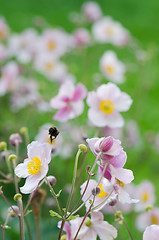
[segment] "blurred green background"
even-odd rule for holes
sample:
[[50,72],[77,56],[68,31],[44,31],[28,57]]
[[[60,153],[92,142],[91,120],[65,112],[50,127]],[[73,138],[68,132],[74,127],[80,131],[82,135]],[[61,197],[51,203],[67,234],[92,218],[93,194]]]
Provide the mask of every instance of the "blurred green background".
[[[122,90],[130,94],[134,102],[130,110],[122,115],[126,120],[133,119],[138,122],[141,138],[140,144],[134,148],[129,148],[125,149],[129,158],[125,167],[133,170],[135,178],[134,183],[139,183],[144,179],[148,179],[152,181],[156,187],[157,202],[156,207],[159,203],[159,189],[157,188],[159,180],[159,152],[154,146],[152,139],[159,130],[159,104],[159,53],[159,16],[158,12],[159,8],[159,0],[153,0],[149,1],[141,0],[113,0],[109,1],[105,0],[96,1],[100,4],[104,15],[112,16],[117,21],[121,22],[130,32],[142,50],[146,51],[148,58],[145,62],[136,62],[134,55],[134,49],[129,47],[121,49],[108,44],[104,45],[96,45],[87,49],[83,49],[76,54],[69,54],[62,59],[68,64],[69,72],[73,73],[77,79],[87,86],[90,91],[92,90],[92,78],[93,74],[99,72],[99,60],[105,50],[110,49],[115,51],[120,59],[127,64],[128,70],[125,83],[119,86]],[[53,27],[61,26],[67,31],[71,33],[77,27],[69,19],[69,13],[75,11],[79,13],[84,1],[76,0],[16,0],[12,1],[6,0],[0,0],[0,14],[7,20],[12,32],[20,32],[29,27],[33,27],[33,19],[37,16],[41,16]],[[24,126],[28,127],[31,140],[33,140],[38,131],[39,126],[47,122],[51,122],[53,113],[46,114],[37,112],[34,107],[28,107],[16,113],[12,113],[9,109],[9,96],[4,96],[0,101],[0,140],[8,141],[9,134],[19,131],[20,127]],[[57,192],[64,184],[66,179],[71,182],[73,167],[73,160],[64,161],[57,157],[52,164],[53,173],[57,178],[58,185],[54,188]],[[57,239],[56,219],[49,217],[48,209],[43,208],[44,218],[41,223],[42,233],[42,239]],[[58,90],[57,85],[47,81],[42,77],[38,77],[41,84],[40,92],[45,95],[48,100],[56,94]],[[135,214],[125,217],[134,235],[134,240],[141,240],[142,234],[135,230]],[[12,239],[17,239],[17,222],[12,221],[10,225],[14,226],[10,232],[8,230],[7,240]],[[128,235],[123,227],[119,225],[119,233],[118,240],[124,239],[125,240],[129,239]],[[5,194],[9,196],[14,195],[14,189],[3,186]],[[66,194],[61,194],[61,204],[65,207],[66,198]],[[4,201],[0,198],[0,208],[6,207]],[[79,118],[82,123],[86,120],[82,117],[87,115],[87,108],[84,115]],[[92,155],[88,155],[86,165],[87,165]],[[109,217],[113,222],[113,217]],[[29,217],[32,222],[32,216]]]

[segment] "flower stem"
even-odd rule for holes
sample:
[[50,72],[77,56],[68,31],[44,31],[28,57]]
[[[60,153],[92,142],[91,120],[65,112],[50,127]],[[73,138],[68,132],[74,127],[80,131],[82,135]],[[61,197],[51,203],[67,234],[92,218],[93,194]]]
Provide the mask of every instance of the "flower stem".
[[129,235],[131,240],[133,240],[133,237],[124,219],[123,220],[123,224],[125,227]]
[[59,211],[61,216],[62,216],[62,211],[60,206],[56,195],[51,185],[50,184],[49,180],[48,180],[46,176],[45,179],[50,189],[50,191],[55,200]]
[[2,240],[6,239],[5,238],[5,228],[8,222],[10,215],[11,214],[8,214],[4,225],[2,231]]
[[[19,193],[18,182],[18,180],[16,174],[14,172],[14,179],[15,185],[16,193]],[[16,167],[16,159],[13,159],[13,166],[15,170]]]
[[28,236],[29,240],[32,240],[32,237],[30,228],[27,218],[27,216],[24,217],[26,228],[27,228]]
[[24,218],[23,207],[22,198],[18,198],[18,204],[20,212],[19,220],[20,226],[20,240],[25,240],[24,232],[24,228],[23,219]]
[[79,227],[73,240],[77,240],[76,239],[81,228],[86,218],[90,212],[94,202],[95,196],[90,206],[83,219]]

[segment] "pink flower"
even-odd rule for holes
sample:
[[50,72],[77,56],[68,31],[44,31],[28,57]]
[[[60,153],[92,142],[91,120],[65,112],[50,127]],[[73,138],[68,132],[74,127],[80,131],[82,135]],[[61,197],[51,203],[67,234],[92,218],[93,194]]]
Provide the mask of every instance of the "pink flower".
[[63,122],[74,118],[78,116],[83,112],[84,106],[83,100],[86,96],[87,91],[84,85],[80,83],[75,87],[73,83],[70,81],[65,82],[60,88],[58,95],[56,97],[52,98],[50,103],[53,108],[59,109],[57,113],[54,115],[53,119],[56,120]]
[[101,156],[100,154],[99,158],[106,161],[113,159],[116,155],[117,157],[121,152],[123,148],[122,149],[121,143],[120,141],[113,138],[114,137],[109,136],[109,137],[98,138],[94,138],[88,139],[86,140],[90,148],[90,149],[96,157],[101,151]]
[[18,146],[22,143],[22,139],[20,135],[17,133],[16,134],[12,134],[9,139],[10,144],[13,146]]
[[45,177],[48,171],[48,164],[50,163],[51,159],[51,150],[48,144],[46,143],[41,143],[34,141],[30,144],[29,144],[27,148],[28,152],[28,158],[24,160],[24,163],[20,163],[15,169],[15,173],[18,177],[22,178],[26,178],[26,181],[24,186],[20,188],[21,192],[25,194],[31,193],[32,192],[37,188],[40,181],[41,180]]
[[159,226],[157,225],[152,225],[148,226],[144,232],[143,236],[143,240],[151,240],[149,239],[154,240],[158,240],[159,234]]
[[112,128],[121,127],[124,125],[124,121],[122,117],[119,112],[123,112],[128,111],[132,103],[132,99],[129,95],[125,93],[120,91],[120,90],[116,85],[112,83],[107,83],[109,84],[104,84],[99,87],[98,88],[96,92],[94,91],[88,93],[87,103],[90,108],[88,111],[88,117],[92,124],[98,127],[103,127],[107,126]]
[[80,29],[76,29],[76,30],[73,34],[73,36],[76,46],[86,46],[90,45],[91,41],[91,38],[89,33],[88,30],[87,30],[84,28],[78,28]]
[[98,3],[91,1],[84,3],[82,7],[83,12],[85,17],[90,21],[93,22],[99,19],[102,15],[102,13],[99,5],[98,4]]
[[[101,240],[106,239],[112,240],[117,237],[117,230],[111,225],[108,222],[104,221],[104,217],[102,213],[100,212],[92,212],[91,215],[91,219],[87,217],[79,232],[77,239],[82,240],[90,239],[92,240],[96,240],[98,235]],[[70,221],[71,225],[71,234],[73,238],[74,238],[79,227],[83,219],[83,217],[78,217],[74,220],[72,220]]]

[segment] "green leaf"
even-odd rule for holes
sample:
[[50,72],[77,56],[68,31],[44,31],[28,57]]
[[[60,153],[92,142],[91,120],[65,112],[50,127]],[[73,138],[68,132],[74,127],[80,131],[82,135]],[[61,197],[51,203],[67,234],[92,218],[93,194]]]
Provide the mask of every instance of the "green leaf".
[[61,219],[63,218],[56,212],[52,210],[49,211],[50,215],[54,217],[55,216]]
[[56,195],[56,197],[59,197],[62,191],[62,188]]
[[70,216],[67,220],[73,220],[77,218],[78,217],[80,216],[78,215],[72,215],[74,216]]

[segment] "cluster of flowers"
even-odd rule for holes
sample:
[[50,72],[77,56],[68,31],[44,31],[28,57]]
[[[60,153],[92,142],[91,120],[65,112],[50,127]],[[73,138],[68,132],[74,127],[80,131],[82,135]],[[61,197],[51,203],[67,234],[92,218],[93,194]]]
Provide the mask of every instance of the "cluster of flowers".
[[[64,146],[64,142],[61,136],[51,139],[48,130],[52,124],[44,125],[40,130],[36,140],[27,145],[28,157],[24,161],[17,165],[16,160],[19,161],[18,152],[18,148],[22,141],[21,137],[14,133],[10,138],[11,145],[16,147],[16,155],[10,155],[9,159],[13,161],[15,186],[17,194],[19,194],[18,178],[27,178],[24,186],[19,188],[22,194],[31,194],[26,207],[23,212],[21,195],[15,195],[18,200],[18,206],[12,206],[8,211],[15,216],[19,217],[21,225],[27,209],[36,193],[45,181],[48,185],[57,205],[59,213],[53,211],[49,214],[59,217],[63,221],[59,221],[58,226],[60,229],[59,240],[91,239],[96,240],[98,235],[100,239],[108,239],[112,240],[117,237],[117,229],[106,221],[101,210],[108,212],[113,209],[118,222],[126,224],[121,212],[117,211],[119,209],[124,209],[129,205],[128,209],[143,210],[149,204],[153,205],[155,200],[153,186],[149,183],[145,182],[138,189],[131,184],[134,178],[132,171],[124,168],[127,158],[126,153],[121,145],[121,141],[109,135],[117,135],[117,128],[119,131],[124,125],[124,120],[120,112],[124,112],[128,111],[132,103],[131,97],[126,93],[121,91],[117,84],[124,82],[125,78],[126,67],[117,57],[114,51],[110,51],[104,52],[99,63],[100,70],[104,77],[112,82],[98,86],[95,91],[88,91],[86,87],[81,83],[75,84],[75,80],[74,76],[68,73],[66,65],[62,62],[61,58],[76,48],[87,47],[97,43],[99,44],[110,43],[118,47],[122,47],[130,43],[130,34],[120,23],[116,22],[110,17],[103,16],[100,8],[98,4],[94,2],[83,3],[81,14],[75,14],[70,18],[74,21],[86,21],[92,24],[92,35],[86,28],[81,28],[70,34],[59,28],[53,29],[51,28],[43,30],[39,35],[35,29],[28,29],[20,34],[11,34],[8,26],[3,18],[0,19],[0,61],[2,65],[0,83],[0,95],[2,96],[9,92],[12,93],[12,105],[14,109],[19,109],[23,107],[27,104],[34,104],[41,110],[50,112],[52,108],[57,110],[53,117],[55,121],[62,122],[63,128],[67,129],[65,135],[72,135],[72,147],[69,151],[67,140],[67,146]],[[83,144],[79,145],[79,150],[76,157],[73,181],[67,206],[63,213],[57,199],[61,194],[55,194],[53,187],[56,181],[54,176],[47,176],[47,175],[53,152],[59,153],[63,157],[68,157],[72,152],[72,148],[80,142],[84,144],[84,140],[89,147],[95,157],[94,166],[87,168],[88,179],[81,186],[81,196],[79,201],[70,212],[69,206],[74,191],[79,153],[87,151],[87,147]],[[59,93],[51,99],[49,103],[45,102],[39,93],[37,82],[33,79],[29,79],[25,76],[33,76],[34,70],[42,73],[48,80],[58,82],[59,86]],[[150,235],[154,234],[154,240],[159,228],[155,225],[159,223],[158,210],[154,208],[138,216],[137,221],[137,226],[142,232],[148,226],[143,236],[144,240],[148,240]],[[89,128],[94,127],[100,131],[104,137],[98,138],[83,138],[83,129],[79,130],[80,126],[74,128],[66,121],[76,118],[82,114],[84,110],[84,99],[87,97],[86,101],[88,106],[88,117],[89,123],[85,131],[86,136],[89,136]],[[129,128],[134,129],[130,133],[128,130],[129,138],[128,145],[134,144],[139,137],[136,125],[131,121]],[[1,142],[0,146],[4,151],[9,171],[10,169],[10,162],[8,162],[8,153],[5,144]],[[84,204],[86,208],[86,214],[82,217],[74,215]],[[91,178],[97,175],[94,173],[95,167],[98,167],[98,172],[96,180]],[[21,226],[21,239],[23,240],[23,230]],[[0,189],[0,194],[5,198],[3,191]],[[63,229],[67,235],[62,235]],[[6,229],[6,224],[1,228]],[[26,134],[26,129],[22,132]],[[87,217],[90,213],[91,218]],[[81,201],[84,202],[79,206]]]

